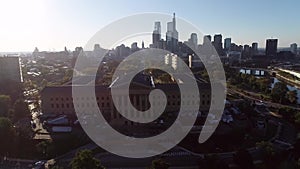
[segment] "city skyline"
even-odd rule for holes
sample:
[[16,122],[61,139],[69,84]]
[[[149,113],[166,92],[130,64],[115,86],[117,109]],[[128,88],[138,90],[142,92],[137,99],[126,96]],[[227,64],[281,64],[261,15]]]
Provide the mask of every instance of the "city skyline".
[[[143,12],[156,12],[169,14],[171,19],[173,11],[178,17],[183,18],[191,22],[201,30],[203,34],[208,34],[212,35],[220,33],[226,38],[231,38],[233,43],[244,45],[254,42],[258,42],[258,48],[264,48],[266,39],[273,38],[279,39],[278,43],[278,47],[288,47],[294,43],[300,44],[300,40],[297,36],[300,25],[293,21],[297,15],[297,11],[296,7],[299,2],[283,3],[270,1],[262,2],[258,1],[244,2],[235,1],[229,4],[224,2],[208,1],[192,1],[187,4],[181,4],[171,1],[166,1],[162,2],[154,1],[150,3],[135,1],[128,2],[116,1],[111,2],[83,1],[67,1],[61,2],[55,1],[43,1],[29,0],[25,2],[16,0],[11,1],[1,2],[3,9],[0,13],[1,19],[6,25],[0,28],[0,52],[4,52],[33,51],[34,47],[38,47],[42,51],[61,51],[66,45],[69,49],[73,49],[77,46],[84,46],[90,37],[91,37],[101,28],[115,20],[123,17]],[[152,40],[150,37],[145,40],[145,46],[148,46]],[[182,38],[187,40],[190,36],[182,35]],[[279,11],[289,9],[283,13]],[[105,47],[105,43],[100,45]],[[139,45],[142,43],[137,40]],[[168,23],[160,23],[164,25]]]

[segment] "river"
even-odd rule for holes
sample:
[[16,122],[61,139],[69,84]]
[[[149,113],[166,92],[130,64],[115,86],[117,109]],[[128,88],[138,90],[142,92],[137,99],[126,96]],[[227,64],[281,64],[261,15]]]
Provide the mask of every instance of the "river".
[[283,83],[287,84],[287,87],[290,91],[295,90],[297,91],[297,103],[300,104],[300,89],[295,87],[296,86],[290,85],[276,78],[272,78],[274,79],[271,85],[271,88],[273,88],[275,84],[275,83],[279,82],[283,82]]

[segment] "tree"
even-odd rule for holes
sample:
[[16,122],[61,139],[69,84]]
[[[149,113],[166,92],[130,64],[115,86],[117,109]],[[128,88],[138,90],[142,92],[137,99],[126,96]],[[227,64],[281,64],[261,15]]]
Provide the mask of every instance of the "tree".
[[300,157],[296,162],[295,166],[296,164],[295,168],[297,169],[300,169]]
[[[65,83],[71,80],[73,76],[73,70],[71,69],[67,69],[64,74],[65,74],[63,78],[62,84],[63,83]],[[96,70],[90,70],[92,72]]]
[[168,169],[170,165],[163,159],[159,158],[161,159],[156,159],[152,161],[152,164],[150,169]]
[[[218,167],[219,161],[220,161],[218,156],[214,154],[215,155],[205,155],[203,159],[200,160],[198,166],[199,164],[199,168],[208,169],[218,169]],[[221,168],[227,167],[225,166]]]
[[46,79],[44,79],[41,81],[40,88],[41,90],[45,88],[47,86],[48,82]]
[[297,99],[297,91],[295,90],[291,91],[288,91],[287,93],[287,97],[290,102],[290,103],[294,104],[292,103],[296,103]]
[[99,160],[93,157],[93,155],[92,151],[88,150],[80,150],[73,159],[70,164],[72,169],[104,169],[104,168],[101,164]]
[[0,93],[2,94],[9,95],[13,103],[22,93],[22,87],[21,83],[16,83],[15,81],[9,80],[5,80],[5,81],[0,83]]
[[28,108],[28,106],[22,99],[18,99],[14,104],[14,120],[16,120],[16,121],[26,117],[29,117],[30,116],[30,112]]
[[48,153],[47,151],[48,147],[52,144],[51,143],[50,141],[43,141],[39,143],[36,145],[36,147],[38,152],[45,157],[47,157]]
[[297,111],[288,107],[283,107],[279,108],[278,112],[281,116],[282,114],[282,117],[288,120],[293,121],[295,117],[295,115]]
[[53,166],[49,168],[51,169],[65,169],[63,167],[59,166],[55,165],[57,166]]
[[234,156],[234,162],[242,169],[252,169],[253,167],[253,160],[251,154],[245,149],[240,149],[239,152],[238,150]]
[[298,136],[295,143],[293,148],[293,152],[295,159],[299,159],[300,157],[300,137]]
[[10,106],[11,100],[10,96],[6,95],[0,95],[0,117],[8,117],[8,114]]
[[270,80],[266,78],[259,78],[261,79],[257,79],[257,81],[259,88],[261,92],[268,93],[268,89],[270,82]]
[[262,154],[263,160],[265,164],[267,169],[273,169],[277,167],[279,162],[280,162],[277,158],[275,152],[275,151],[271,143],[265,141],[261,141],[256,144],[258,148],[262,150]]
[[261,149],[262,149],[263,153],[265,156],[267,158],[271,156],[275,155],[275,152],[273,147],[271,143],[265,141],[261,141],[261,142],[256,143],[256,146]]
[[271,92],[271,97],[274,102],[283,103],[286,98],[286,95],[288,91],[287,85],[281,82],[277,82],[277,84],[276,82]]
[[300,125],[300,112],[297,112],[295,115],[295,123],[299,125]]
[[14,146],[13,145],[14,141],[15,133],[12,122],[7,118],[3,117],[0,117],[0,156],[3,155],[5,155],[11,151]]

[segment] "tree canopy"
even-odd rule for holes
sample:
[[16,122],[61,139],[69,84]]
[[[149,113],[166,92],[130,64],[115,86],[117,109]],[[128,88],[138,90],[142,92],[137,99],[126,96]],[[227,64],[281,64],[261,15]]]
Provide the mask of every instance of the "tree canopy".
[[285,84],[281,82],[277,82],[277,84],[276,82],[271,92],[271,96],[273,101],[275,102],[282,103],[285,101],[287,92],[289,91],[286,84]]
[[170,165],[163,159],[159,158],[161,159],[156,159],[152,161],[151,169],[168,169]]
[[72,169],[104,169],[104,168],[101,164],[99,160],[93,157],[93,155],[92,151],[88,150],[80,150],[73,159],[70,164]]
[[11,146],[12,148],[14,142],[15,132],[12,122],[7,118],[3,117],[0,117],[0,155],[4,155],[8,153],[11,149]]
[[0,95],[0,117],[7,117],[8,115],[9,110],[11,102],[11,100],[10,96],[6,95]]

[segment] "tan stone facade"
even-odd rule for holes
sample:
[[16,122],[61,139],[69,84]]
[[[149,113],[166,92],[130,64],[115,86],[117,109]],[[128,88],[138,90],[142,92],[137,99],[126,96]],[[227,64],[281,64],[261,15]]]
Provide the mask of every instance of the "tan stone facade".
[[[109,86],[95,86],[95,94],[96,98],[90,97],[80,97],[72,98],[72,86],[59,86],[57,87],[46,87],[42,92],[41,98],[42,102],[42,110],[43,114],[48,115],[54,114],[58,115],[60,114],[64,114],[72,116],[76,114],[74,108],[76,106],[82,108],[94,107],[98,106],[102,113],[110,122],[119,119],[123,119],[120,114],[116,109],[113,103]],[[133,106],[138,110],[143,111],[149,109],[149,93],[152,89],[148,87],[144,86],[135,86],[130,88],[130,99]],[[174,84],[161,84],[156,87],[163,90],[167,98],[167,102],[165,112],[177,112],[180,108],[181,101],[181,97],[180,93]],[[211,100],[211,96],[210,85],[205,83],[198,83],[199,90],[200,94],[200,105],[199,112],[207,112],[209,109]],[[183,101],[182,99],[183,106],[187,107],[192,104],[196,104],[196,101],[189,102],[185,102],[184,98],[189,97],[195,98],[199,98],[199,94],[194,91],[189,92],[191,93],[183,93],[182,95]],[[125,106],[131,103],[126,102],[126,94],[123,92],[119,92],[118,102]],[[134,114],[134,112],[128,112],[125,108],[124,112],[130,116],[138,116],[138,114]],[[82,101],[82,103],[75,105],[73,103],[73,99],[76,99]],[[161,104],[160,98],[155,98],[154,104]],[[93,104],[92,100],[96,100],[97,105]],[[120,123],[129,123],[124,121],[123,121]],[[148,115],[151,117],[151,114]]]

